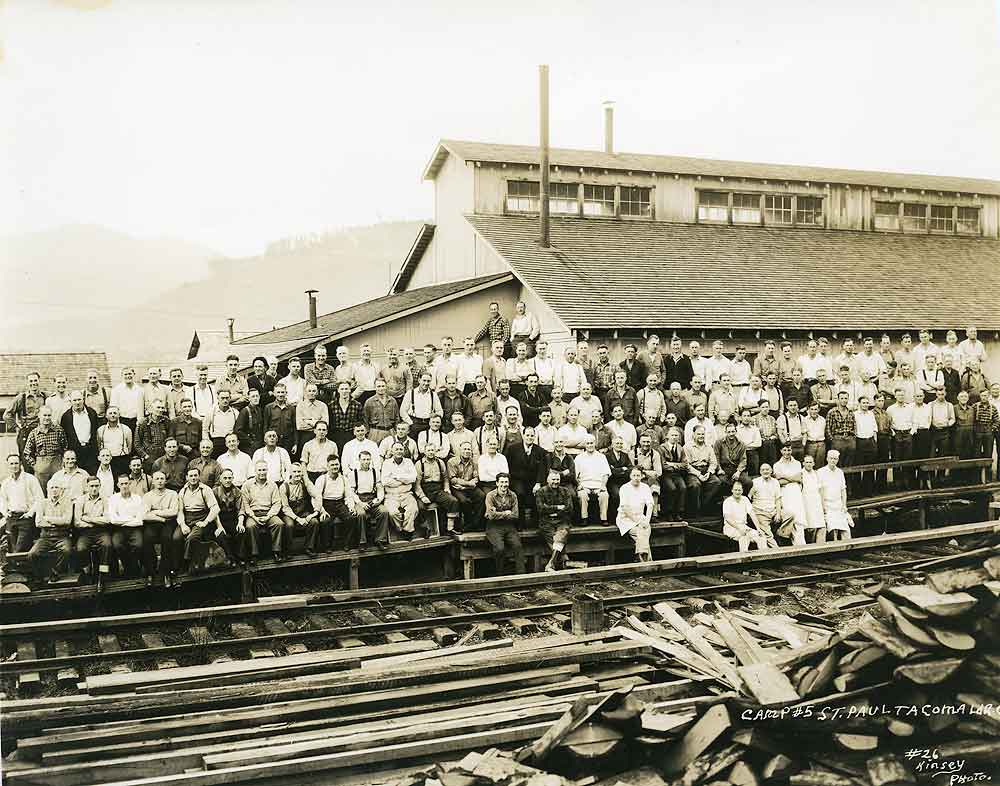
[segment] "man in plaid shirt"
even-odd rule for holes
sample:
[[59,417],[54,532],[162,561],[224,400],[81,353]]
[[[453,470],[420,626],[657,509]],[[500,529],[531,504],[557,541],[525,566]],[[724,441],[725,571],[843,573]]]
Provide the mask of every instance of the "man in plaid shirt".
[[504,344],[506,357],[508,351],[510,338],[510,323],[500,315],[500,308],[498,303],[494,301],[489,304],[490,318],[475,336],[476,344],[488,336],[491,344],[496,341],[502,341]]
[[837,450],[840,455],[840,466],[849,466],[853,463],[856,446],[856,423],[854,414],[848,407],[848,393],[845,389],[837,393],[837,404],[826,416],[826,431],[830,450]]
[[[984,458],[992,457],[993,445],[996,435],[1000,435],[1000,411],[992,402],[988,396],[982,396],[972,408],[973,412],[973,432],[974,448],[977,455]],[[1000,394],[1000,384],[994,383],[991,390],[992,393]]]
[[43,492],[47,494],[47,487],[49,480],[61,467],[63,453],[68,445],[65,433],[61,426],[53,422],[52,410],[45,404],[38,409],[39,424],[29,434],[24,448],[23,463],[36,476]]

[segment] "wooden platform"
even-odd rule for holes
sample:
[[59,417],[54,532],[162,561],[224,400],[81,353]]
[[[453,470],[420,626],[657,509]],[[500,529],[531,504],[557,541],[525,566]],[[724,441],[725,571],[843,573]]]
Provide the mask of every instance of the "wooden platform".
[[[603,554],[605,563],[611,565],[615,563],[617,552],[635,553],[633,542],[630,537],[620,535],[616,526],[600,525],[579,525],[573,527],[566,548],[567,555],[599,552]],[[493,560],[492,551],[483,532],[452,534],[458,546],[458,557],[463,567],[463,578],[468,579],[475,578],[475,564],[477,560]],[[668,547],[675,549],[674,557],[685,556],[685,538],[687,527],[686,522],[654,522],[652,526],[651,545],[653,549]],[[541,572],[548,558],[549,552],[537,528],[519,531],[529,572]]]

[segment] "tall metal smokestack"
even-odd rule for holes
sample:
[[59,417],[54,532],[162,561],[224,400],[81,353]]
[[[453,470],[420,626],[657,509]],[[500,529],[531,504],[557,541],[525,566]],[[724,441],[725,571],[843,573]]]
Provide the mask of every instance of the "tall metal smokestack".
[[233,344],[235,340],[234,331],[235,318],[228,318],[227,321],[229,344]]
[[548,248],[550,244],[549,209],[549,70],[548,65],[539,65],[540,130],[540,243],[543,248]]
[[614,153],[614,146],[613,142],[614,130],[614,101],[603,101],[604,111],[604,148],[605,152],[610,154]]
[[314,329],[318,327],[317,307],[317,301],[315,296],[318,290],[311,289],[304,292],[308,295],[309,307],[309,320],[310,328]]

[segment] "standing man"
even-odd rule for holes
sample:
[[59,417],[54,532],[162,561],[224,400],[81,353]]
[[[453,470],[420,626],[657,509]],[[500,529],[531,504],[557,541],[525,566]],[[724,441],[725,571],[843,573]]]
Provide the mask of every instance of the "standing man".
[[219,483],[222,470],[221,466],[212,455],[213,445],[210,440],[202,440],[199,444],[199,455],[188,461],[188,469],[198,469],[201,483],[213,489]]
[[[326,404],[318,399],[318,389],[316,383],[306,383],[304,399],[295,406],[295,424],[297,433],[296,440],[297,444],[301,446],[312,439],[316,424],[320,422],[329,423],[329,410]],[[325,471],[325,462],[321,471]]]
[[471,418],[471,406],[468,398],[458,389],[457,380],[454,375],[448,374],[445,378],[445,389],[438,393],[442,409],[442,430],[446,433],[451,430],[452,415],[457,412],[461,413],[465,419]]
[[349,381],[342,381],[338,384],[336,399],[329,405],[330,423],[330,434],[338,449],[339,454],[343,455],[343,448],[353,437],[355,425],[363,424],[363,412],[361,404],[351,396],[351,387]]
[[654,333],[649,336],[647,340],[647,348],[637,353],[637,358],[646,368],[646,377],[652,374],[656,375],[658,386],[666,379],[666,368],[663,356],[660,351],[660,338]]
[[494,557],[496,575],[503,575],[507,556],[513,557],[516,574],[525,573],[524,553],[517,528],[520,514],[518,496],[510,490],[510,477],[502,472],[497,477],[497,487],[485,496],[486,537]]
[[397,407],[401,403],[403,395],[413,384],[411,380],[409,370],[400,363],[399,353],[396,347],[386,347],[387,363],[381,370],[380,375],[386,384],[386,394],[396,401]]
[[52,410],[46,405],[42,405],[38,410],[39,424],[29,433],[23,452],[23,462],[25,467],[36,476],[44,494],[47,494],[47,486],[50,479],[61,467],[63,454],[67,446],[66,436],[61,426],[53,423]]
[[130,460],[133,449],[133,433],[129,428],[120,422],[118,407],[110,404],[106,411],[107,422],[97,429],[97,446],[99,451],[107,449],[110,453],[112,469],[116,480],[120,475],[128,473]]
[[239,436],[241,445],[251,454],[263,446],[264,442],[264,426],[263,411],[260,405],[260,390],[256,388],[251,388],[248,394],[248,404],[237,415],[234,428],[235,433]]
[[64,374],[59,374],[54,377],[55,391],[52,395],[47,398],[45,402],[50,408],[53,414],[53,420],[60,423],[63,413],[69,409],[70,405],[69,393],[67,391],[67,378]]
[[489,304],[489,316],[485,324],[477,333],[474,338],[476,344],[488,337],[491,345],[498,341],[502,342],[503,350],[506,355],[511,336],[510,324],[501,316],[499,303],[495,301]]
[[483,357],[476,349],[475,341],[467,335],[464,340],[463,353],[457,356],[458,371],[457,388],[467,396],[475,387],[475,378],[483,372]]
[[327,363],[328,353],[326,347],[321,345],[314,348],[314,362],[305,365],[304,374],[307,385],[311,383],[316,385],[320,402],[327,403],[331,402],[336,392],[335,368]]
[[136,384],[134,368],[127,367],[122,370],[122,382],[113,388],[111,394],[111,404],[119,409],[119,415],[121,422],[129,428],[133,435],[137,435],[137,424],[145,419],[145,411],[144,392],[141,385]]
[[682,340],[675,335],[670,341],[670,353],[664,360],[664,384],[672,388],[673,383],[678,383],[681,389],[685,389],[689,387],[694,374],[691,358],[682,352]]
[[725,374],[731,378],[732,368],[729,359],[725,357],[724,352],[725,345],[720,339],[713,341],[713,354],[706,362],[707,376],[705,380],[706,384],[706,389],[710,392],[714,391],[720,383],[722,375]]
[[103,425],[106,421],[106,410],[110,403],[110,392],[100,384],[98,371],[92,368],[87,370],[86,383],[83,393],[85,405],[94,411],[98,418],[98,426]]
[[379,445],[368,437],[367,427],[362,422],[354,426],[353,439],[346,443],[340,454],[342,471],[346,474],[360,467],[360,453],[368,452],[372,457],[372,464],[377,471],[381,468],[382,458],[379,449]]
[[407,424],[410,428],[410,436],[416,439],[420,432],[426,430],[432,415],[443,415],[441,403],[435,392],[431,388],[431,374],[423,371],[420,375],[418,387],[407,392],[404,396],[400,411],[401,421]]
[[60,420],[60,425],[66,435],[67,446],[75,452],[80,466],[89,473],[95,472],[97,467],[97,432],[99,425],[97,413],[85,406],[83,392],[75,389],[70,395],[70,408],[65,411]]
[[525,427],[522,433],[522,439],[507,445],[504,452],[508,464],[510,486],[520,502],[518,508],[525,524],[531,523],[527,518],[528,509],[534,511],[534,494],[540,473],[546,461],[545,451],[536,444],[536,436],[534,427]]
[[328,459],[332,456],[340,456],[335,442],[328,439],[328,424],[321,420],[315,424],[315,437],[305,442],[301,449],[300,461],[310,481],[315,482],[326,470]]
[[208,381],[208,365],[200,364],[196,367],[197,381],[191,390],[191,397],[193,404],[193,411],[203,422],[216,407],[216,392],[214,388]]
[[[870,405],[871,401],[868,396],[862,395],[858,402],[858,409],[854,414],[856,429],[856,443],[855,464],[862,465],[875,463],[878,458],[878,421]],[[870,496],[874,493],[876,476],[874,472],[864,472],[858,478],[858,490],[861,496]]]
[[365,343],[360,346],[360,359],[354,366],[354,377],[356,385],[351,395],[363,405],[375,394],[375,382],[380,376],[380,369],[372,360],[372,352],[370,344]]
[[287,395],[287,389],[283,382],[278,382],[273,387],[274,400],[264,408],[263,421],[265,430],[273,430],[277,432],[278,438],[278,445],[282,447],[292,456],[298,456],[298,451],[296,421],[296,406],[288,402]]
[[946,391],[944,386],[939,386],[935,392],[935,400],[930,404],[931,412],[931,442],[932,446],[931,455],[933,457],[948,455],[952,453],[952,436],[956,421],[955,406],[946,399]]
[[800,462],[805,454],[805,447],[808,440],[805,419],[800,412],[797,400],[793,399],[786,403],[786,412],[776,419],[776,425],[780,446],[787,444],[791,445],[793,457]]
[[987,361],[987,352],[985,346],[982,341],[978,340],[978,332],[976,326],[970,326],[965,330],[966,338],[958,345],[960,356],[962,369],[967,368],[972,360],[976,360],[980,366]]
[[20,458],[12,453],[6,459],[9,476],[0,483],[0,516],[3,520],[4,531],[11,551],[21,553],[28,551],[34,542],[36,518],[41,512],[45,502],[45,495],[36,477],[24,471]]
[[296,405],[305,397],[305,391],[306,381],[302,374],[302,362],[298,357],[294,357],[288,360],[288,366],[289,374],[279,380],[279,384],[284,384],[286,391],[288,404]]
[[169,385],[166,389],[165,396],[167,407],[167,414],[170,419],[174,419],[181,414],[180,405],[183,400],[190,398],[186,387],[183,380],[183,371],[179,368],[172,368],[169,373]]
[[614,383],[614,374],[617,367],[610,361],[609,350],[606,344],[600,344],[597,349],[597,359],[592,366],[592,385],[593,391],[606,407],[606,395]]
[[180,491],[186,481],[188,466],[188,459],[179,454],[177,440],[173,437],[168,437],[164,444],[164,455],[154,461],[152,467],[153,472],[163,472],[166,477],[166,486],[173,491]]
[[399,407],[395,399],[389,395],[386,381],[382,376],[375,380],[375,394],[366,401],[363,407],[363,422],[367,426],[369,438],[378,445],[387,437],[394,433],[396,423],[399,421]]
[[87,472],[78,466],[77,457],[74,451],[69,449],[63,452],[62,463],[62,468],[51,477],[50,484],[57,483],[62,486],[68,496],[73,500],[85,493],[88,476]]
[[153,462],[165,453],[165,443],[170,433],[170,422],[165,413],[165,401],[158,399],[152,403],[149,417],[139,424],[135,445],[135,453],[144,461],[144,466],[148,469],[152,466]]
[[169,429],[169,434],[177,440],[181,455],[190,460],[198,455],[199,446],[203,438],[203,423],[193,415],[193,402],[186,398],[176,403],[176,414],[170,422]]
[[252,366],[252,373],[247,377],[246,382],[248,390],[257,390],[260,395],[260,405],[262,409],[268,406],[274,400],[273,391],[275,383],[275,379],[268,373],[266,357],[260,356],[254,359]]
[[840,390],[837,394],[837,404],[826,416],[827,439],[829,446],[829,450],[838,450],[841,466],[850,466],[855,463],[854,459],[856,448],[856,424],[854,413],[848,407],[849,393],[845,390]]
[[637,390],[643,387],[648,376],[645,364],[637,357],[637,347],[633,344],[628,344],[624,347],[625,359],[619,363],[619,368],[626,373],[626,382],[633,390]]
[[627,383],[627,371],[620,369],[615,373],[615,381],[606,398],[607,411],[613,414],[616,407],[621,406],[624,420],[633,424],[637,421],[638,405],[636,389]]
[[166,414],[168,408],[167,395],[167,388],[161,382],[161,369],[154,367],[150,367],[147,372],[147,376],[148,382],[143,385],[145,414],[148,418],[153,412],[153,402],[161,400],[164,404],[164,413]]
[[215,388],[218,399],[224,391],[229,393],[229,404],[238,411],[247,405],[249,388],[247,380],[238,374],[239,364],[239,357],[233,353],[226,357],[226,374],[216,381]]

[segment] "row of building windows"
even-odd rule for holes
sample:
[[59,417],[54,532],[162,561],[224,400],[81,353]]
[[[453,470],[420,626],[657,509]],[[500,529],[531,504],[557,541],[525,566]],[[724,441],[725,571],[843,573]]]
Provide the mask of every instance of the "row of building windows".
[[823,198],[814,196],[713,191],[702,190],[698,192],[698,205],[697,218],[699,222],[714,223],[755,224],[824,227]]
[[[776,226],[825,227],[824,197],[810,195],[753,193],[710,190],[698,190],[697,220],[702,223],[746,224]],[[582,216],[651,218],[653,214],[651,200],[652,189],[647,187],[569,183],[550,183],[549,209],[552,214]],[[971,207],[876,201],[873,229],[885,231],[979,235],[980,231],[980,208]],[[538,213],[540,201],[540,186],[538,181],[509,180],[505,210],[516,213]]]
[[[626,186],[568,183],[550,183],[549,208],[551,214],[613,217],[620,216],[643,218],[652,218],[651,188]],[[510,180],[507,184],[506,212],[538,213],[540,204],[540,184],[536,181],[524,181]]]
[[935,205],[895,202],[881,202],[875,201],[874,229],[878,230],[911,233],[934,233],[980,235],[980,208],[950,205]]

